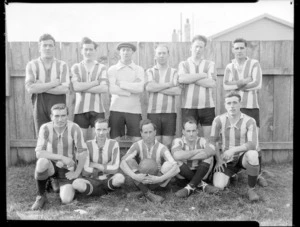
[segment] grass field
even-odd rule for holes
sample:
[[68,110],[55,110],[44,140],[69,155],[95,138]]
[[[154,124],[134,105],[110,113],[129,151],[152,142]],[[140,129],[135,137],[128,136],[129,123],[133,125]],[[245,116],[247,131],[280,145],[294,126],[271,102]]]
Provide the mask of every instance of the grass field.
[[[292,202],[293,172],[292,162],[283,164],[270,164],[262,166],[266,171],[264,175],[268,181],[269,186],[265,188],[257,186],[257,191],[261,198],[260,202],[254,203],[250,203],[245,193],[247,182],[247,175],[243,172],[239,174],[239,180],[236,186],[230,186],[219,195],[212,195],[202,192],[198,192],[185,199],[180,199],[175,197],[172,191],[162,192],[157,192],[167,199],[161,204],[154,204],[143,199],[132,196],[128,193],[136,190],[131,181],[126,178],[126,183],[121,189],[101,197],[84,197],[79,194],[72,203],[67,205],[62,205],[58,194],[52,193],[47,194],[49,203],[47,203],[42,211],[31,211],[30,208],[35,200],[36,194],[36,187],[33,175],[35,164],[18,166],[7,168],[6,176],[7,216],[7,220],[105,220],[142,221],[146,220],[161,221],[257,221],[260,226],[293,226],[292,216],[293,200]],[[87,212],[83,214],[75,211],[77,208]]]

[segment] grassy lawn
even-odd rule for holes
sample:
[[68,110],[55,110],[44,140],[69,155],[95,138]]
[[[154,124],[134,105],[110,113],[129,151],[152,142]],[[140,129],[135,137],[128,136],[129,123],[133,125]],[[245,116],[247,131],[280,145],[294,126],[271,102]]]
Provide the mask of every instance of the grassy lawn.
[[[35,164],[18,166],[8,168],[6,174],[7,192],[7,220],[14,220],[28,219],[39,220],[131,220],[135,220],[142,221],[146,220],[165,221],[257,221],[262,226],[292,226],[292,211],[293,203],[292,199],[293,175],[293,168],[292,163],[286,163],[284,164],[265,164],[263,167],[266,171],[264,175],[268,181],[269,186],[265,188],[257,187],[257,191],[261,198],[260,202],[254,203],[250,203],[245,193],[247,184],[247,175],[243,172],[239,174],[239,180],[236,186],[231,186],[219,195],[212,195],[202,192],[198,192],[185,199],[176,198],[170,190],[166,192],[157,192],[162,195],[167,199],[161,204],[154,204],[136,196],[128,196],[128,193],[136,190],[131,181],[126,178],[126,183],[121,189],[99,198],[91,197],[84,197],[79,194],[72,203],[67,205],[62,205],[58,194],[52,193],[47,194],[49,203],[47,203],[42,211],[31,211],[30,208],[35,201],[36,193],[36,186],[33,176]],[[86,211],[85,215],[74,211],[78,209]]]

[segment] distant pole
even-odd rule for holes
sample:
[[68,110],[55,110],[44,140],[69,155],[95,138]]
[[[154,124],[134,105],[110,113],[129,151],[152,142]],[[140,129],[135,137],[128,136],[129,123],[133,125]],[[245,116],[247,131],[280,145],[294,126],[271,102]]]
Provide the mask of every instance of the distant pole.
[[172,42],[178,42],[178,36],[176,32],[176,29],[173,29],[172,40]]
[[194,14],[192,14],[192,37],[194,37]]
[[190,40],[190,29],[191,31],[190,26],[189,19],[186,19],[186,22],[184,26],[184,40],[185,42],[189,42]]
[[180,13],[180,42],[182,42],[182,13]]

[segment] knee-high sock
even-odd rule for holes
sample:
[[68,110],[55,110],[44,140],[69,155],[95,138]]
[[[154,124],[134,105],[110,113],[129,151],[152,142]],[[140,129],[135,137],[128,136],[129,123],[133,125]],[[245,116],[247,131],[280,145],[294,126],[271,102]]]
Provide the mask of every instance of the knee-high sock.
[[252,165],[248,163],[247,163],[246,167],[246,171],[248,176],[248,184],[250,188],[255,187],[257,180],[257,178],[259,174],[259,165]]
[[42,195],[40,196],[44,195],[45,191],[46,193],[46,186],[48,179],[44,180],[36,180],[37,189],[38,191],[38,195]]
[[203,162],[201,162],[198,167],[196,172],[189,184],[190,186],[195,187],[201,182],[203,178],[207,173],[209,169],[210,165],[210,164]]
[[261,155],[260,154],[258,158],[259,160],[259,173],[261,173],[262,163],[261,159]]
[[190,181],[194,176],[194,172],[191,170],[190,169],[187,164],[183,163],[180,167],[180,172],[178,173],[186,179]]

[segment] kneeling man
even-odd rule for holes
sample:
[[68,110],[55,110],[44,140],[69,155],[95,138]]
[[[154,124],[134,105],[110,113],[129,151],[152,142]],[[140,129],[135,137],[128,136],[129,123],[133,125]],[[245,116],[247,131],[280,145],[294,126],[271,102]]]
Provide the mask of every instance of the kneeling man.
[[120,173],[118,173],[119,169],[120,159],[120,151],[118,142],[115,140],[106,138],[109,134],[110,129],[108,125],[108,120],[100,118],[95,121],[95,132],[96,136],[95,139],[87,141],[88,153],[88,157],[84,166],[84,169],[82,173],[83,177],[75,180],[72,185],[75,190],[86,195],[96,196],[100,196],[121,187],[120,186],[125,182],[125,177]]
[[55,104],[51,109],[51,122],[43,124],[40,129],[36,149],[35,148],[37,160],[34,177],[37,183],[38,195],[31,209],[36,210],[42,208],[47,201],[46,192],[46,186],[50,176],[58,179],[60,196],[62,203],[69,203],[74,199],[75,192],[72,186],[72,182],[81,174],[87,155],[87,148],[83,138],[83,133],[78,125],[68,120],[68,107],[62,103],[60,104]]
[[245,114],[240,111],[241,105],[241,97],[237,91],[232,91],[225,96],[225,107],[228,112],[216,117],[213,122],[211,134],[211,141],[214,145],[218,140],[221,135],[222,147],[222,152],[216,154],[216,162],[215,171],[213,178],[213,185],[223,190],[228,185],[230,177],[237,173],[242,169],[246,169],[248,177],[248,186],[247,193],[250,201],[255,201],[259,200],[259,197],[255,191],[256,184],[259,173],[258,144],[258,138],[255,119]]
[[[156,125],[148,119],[140,121],[140,132],[143,139],[134,143],[123,157],[120,166],[124,173],[133,179],[134,184],[140,189],[145,197],[149,200],[153,202],[163,202],[164,200],[163,196],[156,195],[150,191],[158,188],[159,187],[166,187],[172,177],[173,177],[179,173],[179,168],[176,161],[173,158],[170,152],[166,146],[159,142],[155,139],[156,133]],[[144,173],[141,173],[140,169],[139,164],[143,159],[153,159],[157,164],[159,172],[157,175],[153,175]]]

